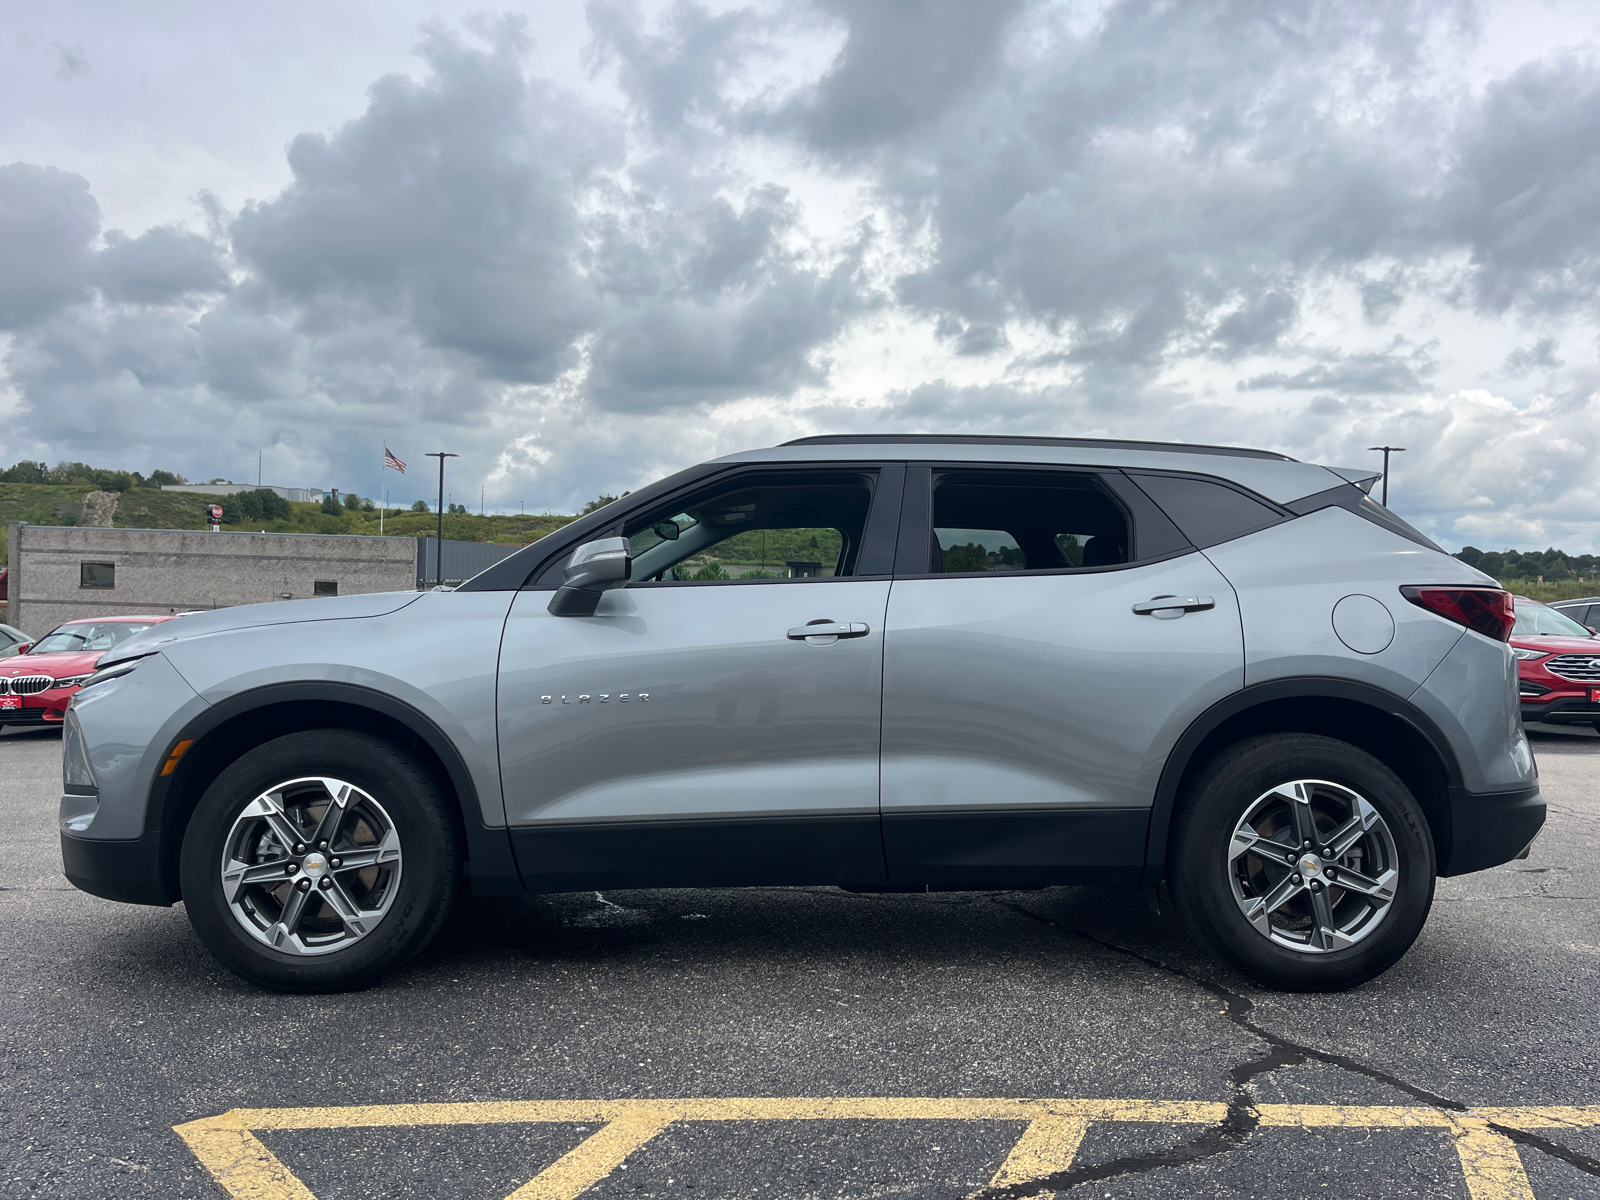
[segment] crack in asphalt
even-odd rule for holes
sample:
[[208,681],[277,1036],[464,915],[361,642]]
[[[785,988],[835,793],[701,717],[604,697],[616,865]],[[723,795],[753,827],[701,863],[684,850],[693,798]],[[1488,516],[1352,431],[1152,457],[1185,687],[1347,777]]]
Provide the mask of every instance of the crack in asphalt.
[[[1380,1082],[1433,1108],[1454,1113],[1467,1113],[1470,1106],[1427,1090],[1350,1057],[1299,1044],[1264,1029],[1250,1018],[1255,1005],[1247,997],[1175,966],[1090,933],[1062,925],[1015,902],[1003,902],[1016,913],[1090,943],[1188,981],[1218,997],[1225,1005],[1219,1014],[1268,1045],[1267,1053],[1233,1068],[1227,1073],[1233,1094],[1221,1121],[1183,1144],[1161,1150],[1120,1157],[1101,1164],[1073,1167],[1025,1181],[972,1192],[970,1200],[1007,1200],[1069,1190],[1083,1184],[1187,1164],[1224,1154],[1243,1144],[1258,1127],[1260,1120],[1249,1086],[1254,1079],[1282,1068],[1317,1061]],[[1534,1148],[1592,1176],[1600,1177],[1600,1161],[1535,1133],[1487,1121],[1488,1127],[1516,1144]]]

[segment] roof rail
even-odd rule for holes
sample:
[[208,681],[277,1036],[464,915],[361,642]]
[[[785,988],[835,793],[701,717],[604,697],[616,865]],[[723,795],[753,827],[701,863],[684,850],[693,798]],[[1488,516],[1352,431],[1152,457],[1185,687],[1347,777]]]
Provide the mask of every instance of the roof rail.
[[1297,461],[1286,455],[1257,449],[1211,445],[1095,438],[961,434],[832,434],[805,437],[785,442],[780,445],[919,444],[1024,445],[1059,446],[1202,454],[1288,461]]

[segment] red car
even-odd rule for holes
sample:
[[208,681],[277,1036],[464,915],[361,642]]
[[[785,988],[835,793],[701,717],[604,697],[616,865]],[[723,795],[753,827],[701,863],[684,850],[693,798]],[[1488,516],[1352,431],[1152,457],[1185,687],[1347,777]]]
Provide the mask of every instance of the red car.
[[1519,690],[1523,720],[1565,724],[1591,724],[1600,731],[1600,640],[1593,631],[1551,607],[1523,597],[1514,598],[1515,620],[1510,642],[1518,662]]
[[0,725],[58,725],[63,721],[68,699],[93,671],[95,662],[115,645],[156,624],[172,619],[170,615],[91,618],[66,622],[44,636],[26,652],[0,661]]

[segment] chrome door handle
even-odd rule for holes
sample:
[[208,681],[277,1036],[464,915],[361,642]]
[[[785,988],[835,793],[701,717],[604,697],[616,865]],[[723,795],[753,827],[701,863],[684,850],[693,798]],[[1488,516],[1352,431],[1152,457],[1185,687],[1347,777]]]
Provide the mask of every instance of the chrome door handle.
[[787,637],[792,640],[802,640],[810,642],[814,639],[818,639],[814,644],[821,644],[820,639],[827,638],[833,639],[863,637],[871,631],[866,623],[844,623],[825,620],[819,620],[788,630]]
[[1148,615],[1167,620],[1179,618],[1186,613],[1213,609],[1215,605],[1214,598],[1207,596],[1192,596],[1182,597],[1167,595],[1155,597],[1150,600],[1134,604],[1131,611],[1138,615]]

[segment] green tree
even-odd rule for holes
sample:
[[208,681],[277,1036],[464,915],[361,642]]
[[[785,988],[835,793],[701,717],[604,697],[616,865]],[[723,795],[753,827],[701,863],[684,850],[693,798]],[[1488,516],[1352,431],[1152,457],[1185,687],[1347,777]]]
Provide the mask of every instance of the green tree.
[[776,578],[775,574],[762,568],[758,568],[746,572],[740,577],[743,579],[772,579]]
[[341,513],[342,509],[338,496],[331,492],[324,493],[321,503],[321,510],[323,514],[337,516]]
[[343,504],[346,509],[352,511],[361,511],[363,508],[363,498],[352,492],[350,493],[345,493],[343,497]]
[[718,562],[710,562],[699,568],[690,578],[694,581],[710,581],[727,580],[731,578],[728,572]]
[[428,504],[425,500],[417,500],[410,506],[410,511],[415,512],[420,512],[425,513],[430,511]]
[[294,514],[290,502],[266,487],[242,492],[222,498],[224,513],[223,520],[225,524],[236,525],[261,521],[276,521],[289,519]]
[[981,544],[969,543],[965,545],[951,547],[943,551],[943,572],[970,572],[985,571],[989,569],[989,554]]

